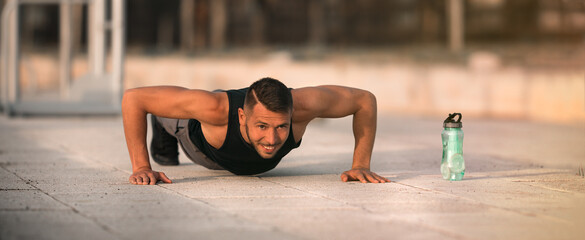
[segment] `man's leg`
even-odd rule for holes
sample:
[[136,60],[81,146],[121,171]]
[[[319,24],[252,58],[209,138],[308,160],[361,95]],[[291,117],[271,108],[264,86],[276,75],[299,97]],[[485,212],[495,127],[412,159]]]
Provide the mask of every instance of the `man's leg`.
[[153,132],[152,137],[150,148],[150,154],[153,160],[157,163],[161,165],[179,165],[178,156],[178,142],[175,136],[170,133],[174,133],[172,125],[176,127],[176,119],[161,118],[151,114],[151,124]]
[[196,147],[191,140],[189,136],[189,130],[188,126],[189,120],[185,119],[180,119],[182,120],[178,120],[177,127],[177,131],[175,135],[179,141],[179,144],[183,150],[186,156],[192,161],[197,164],[212,170],[224,170],[224,168],[220,166],[215,162],[209,158]]
[[[166,145],[170,150],[165,150],[164,152],[170,155],[169,153],[177,153],[171,156],[178,156],[178,146],[177,143],[180,145],[187,157],[195,163],[213,170],[223,170],[223,168],[203,154],[192,142],[189,136],[188,124],[189,120],[185,119],[173,119],[153,116],[152,121],[157,123],[158,127],[153,124],[153,129],[163,130],[164,134],[160,134],[157,136],[166,136],[164,138],[167,145]],[[166,165],[161,163],[153,156],[154,161],[162,165]],[[158,143],[159,140],[155,140],[153,133],[153,143]],[[178,157],[176,159],[176,164],[166,164],[167,165],[178,165]],[[151,148],[151,155],[152,153],[152,146]]]

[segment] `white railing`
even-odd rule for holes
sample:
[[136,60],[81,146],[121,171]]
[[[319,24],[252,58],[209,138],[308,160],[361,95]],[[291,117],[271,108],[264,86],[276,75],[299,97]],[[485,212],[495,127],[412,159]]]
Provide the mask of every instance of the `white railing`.
[[[124,35],[125,27],[124,16],[125,0],[111,0],[111,21],[106,21],[106,0],[7,0],[2,12],[2,22],[0,76],[0,105],[5,115],[20,114],[90,114],[113,113],[119,112],[122,90],[124,55]],[[41,101],[28,100],[23,102],[20,95],[19,61],[20,63],[18,9],[21,4],[60,4],[60,11],[59,94],[48,102],[46,98]],[[88,4],[88,54],[89,70],[87,74],[74,81],[71,78],[72,54],[72,11],[70,7],[74,4]],[[110,73],[106,72],[106,31],[111,31],[111,63],[112,69]],[[91,92],[94,98],[87,98],[87,92]],[[101,97],[95,98],[96,94]]]

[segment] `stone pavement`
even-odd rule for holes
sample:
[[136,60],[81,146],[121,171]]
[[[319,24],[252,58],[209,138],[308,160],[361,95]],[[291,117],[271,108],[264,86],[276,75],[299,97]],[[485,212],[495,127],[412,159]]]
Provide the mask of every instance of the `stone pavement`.
[[380,117],[378,134],[373,159],[373,169],[394,182],[385,184],[342,183],[338,175],[351,166],[353,143],[350,118],[318,121],[309,126],[300,149],[293,151],[275,170],[256,176],[235,176],[225,171],[211,171],[195,165],[181,155],[181,165],[177,167],[152,166],[166,173],[175,183],[152,186],[135,186],[128,183],[130,167],[120,118],[0,118],[0,239],[316,239],[583,239],[585,235],[585,178],[578,175],[579,165],[585,165],[585,125],[563,126],[517,121],[464,119],[465,142],[464,147],[467,172],[463,181],[453,182],[442,180],[439,169],[442,148],[440,138],[442,119],[385,115]]

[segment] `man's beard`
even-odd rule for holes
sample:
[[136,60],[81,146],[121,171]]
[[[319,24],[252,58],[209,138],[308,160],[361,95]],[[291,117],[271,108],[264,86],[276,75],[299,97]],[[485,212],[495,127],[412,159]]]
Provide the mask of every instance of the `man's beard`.
[[[260,142],[254,142],[250,137],[248,125],[246,123],[245,128],[246,134],[248,138],[249,144],[262,158],[267,159],[273,158],[280,149],[281,142],[277,142],[276,144],[272,145],[261,144]],[[259,152],[261,152],[263,148],[262,146],[271,146],[275,148],[273,153],[272,154],[268,154],[266,155],[271,155],[267,158],[265,157]]]

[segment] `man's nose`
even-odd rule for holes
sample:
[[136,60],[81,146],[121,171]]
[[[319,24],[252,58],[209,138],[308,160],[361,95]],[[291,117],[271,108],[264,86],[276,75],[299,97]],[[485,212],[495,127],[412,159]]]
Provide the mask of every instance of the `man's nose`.
[[267,143],[271,145],[275,145],[277,141],[278,137],[278,135],[276,129],[271,129],[271,131],[268,131],[268,132],[265,138]]

